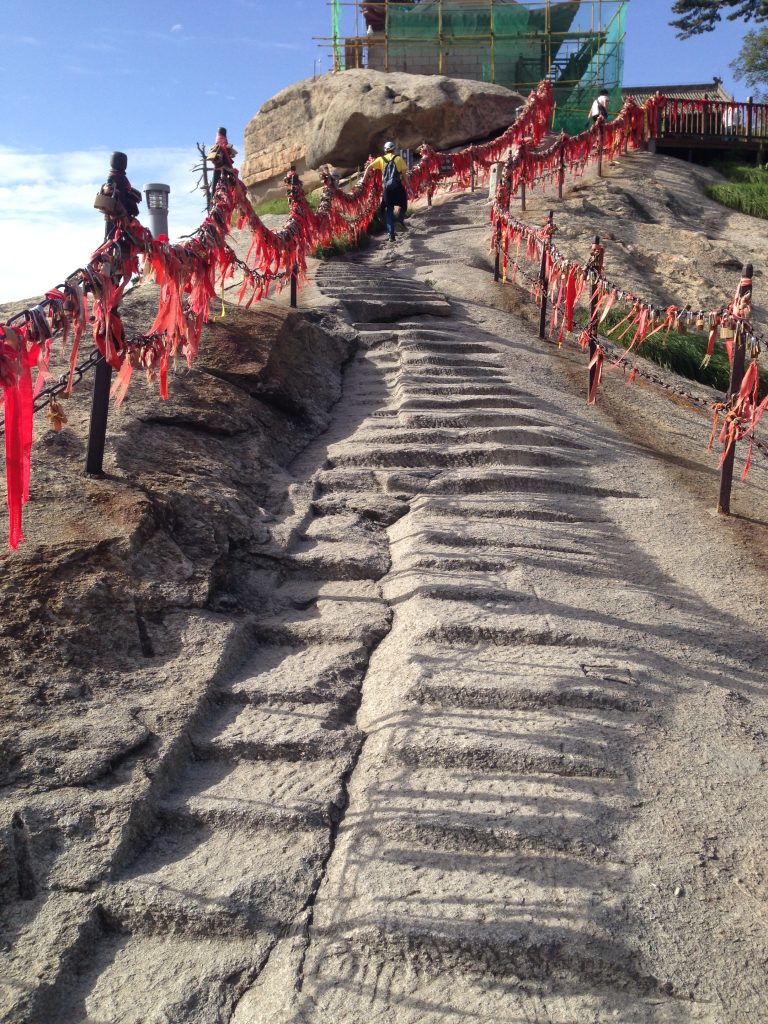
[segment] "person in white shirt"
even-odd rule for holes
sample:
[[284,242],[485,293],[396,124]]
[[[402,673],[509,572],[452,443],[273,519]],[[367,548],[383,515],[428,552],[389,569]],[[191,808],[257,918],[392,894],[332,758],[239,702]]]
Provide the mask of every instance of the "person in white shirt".
[[602,90],[591,106],[589,113],[589,127],[594,126],[598,117],[602,116],[604,120],[608,121],[608,109],[609,99],[606,91]]

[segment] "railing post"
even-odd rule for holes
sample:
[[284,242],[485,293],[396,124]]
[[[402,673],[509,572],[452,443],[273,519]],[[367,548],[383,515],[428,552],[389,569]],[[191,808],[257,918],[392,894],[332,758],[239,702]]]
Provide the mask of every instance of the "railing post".
[[589,368],[588,391],[588,402],[593,394],[595,376],[598,368],[593,363],[597,347],[597,313],[596,286],[598,277],[595,270],[589,271],[590,301],[589,342]]
[[527,138],[522,138],[519,144],[518,151],[518,156],[521,166],[520,186],[521,210],[526,212],[526,191],[527,155]]
[[[284,180],[286,187],[289,206],[292,212],[297,203],[306,202],[301,180],[296,170],[295,164],[291,164]],[[289,281],[290,285],[290,296],[289,303],[291,308],[297,308],[298,265],[294,263],[291,268]],[[322,181],[327,185],[330,179],[324,176]]]
[[542,253],[539,272],[539,280],[541,292],[541,301],[539,331],[539,337],[543,340],[546,336],[546,323],[547,313],[548,291],[547,260],[550,247],[552,230],[554,225],[554,215],[553,210],[550,210],[547,219],[543,243]]
[[749,143],[752,139],[752,129],[753,109],[754,105],[752,96],[750,95],[747,99],[747,140]]
[[85,471],[87,475],[96,476],[103,476],[103,461],[109,406],[112,368],[102,354],[96,363],[88,441]]
[[471,164],[470,171],[470,192],[473,193],[476,191],[476,182],[475,165],[473,160]]
[[588,332],[589,342],[589,362],[588,401],[590,401],[594,391],[596,377],[598,373],[598,366],[593,363],[597,348],[598,320],[599,301],[597,294],[597,283],[603,270],[604,250],[600,243],[600,235],[595,235],[587,267],[589,277],[590,295],[590,315]]
[[598,156],[597,169],[598,177],[602,177],[603,151],[603,124],[601,120],[598,124]]
[[563,193],[565,177],[565,134],[561,132],[561,139],[559,149],[558,187],[558,197],[561,201],[563,198]]
[[[744,374],[746,350],[746,341],[741,323],[737,322],[736,331],[733,343],[733,358],[732,356],[730,382],[725,405],[730,407],[739,393]],[[736,444],[733,442],[722,461],[720,491],[717,512],[726,515],[730,514],[730,504]],[[740,309],[749,308],[751,304],[753,269],[753,264],[746,264],[743,268],[738,292]]]
[[495,242],[495,249],[494,282],[498,282],[500,279],[500,260],[501,238],[502,233],[501,222],[497,220]]

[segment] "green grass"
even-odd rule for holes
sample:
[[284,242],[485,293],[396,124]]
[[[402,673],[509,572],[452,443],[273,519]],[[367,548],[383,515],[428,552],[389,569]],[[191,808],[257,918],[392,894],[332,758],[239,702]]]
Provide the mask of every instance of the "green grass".
[[384,216],[381,210],[378,210],[374,216],[367,229],[356,238],[352,235],[334,236],[331,246],[318,246],[312,254],[319,259],[325,259],[344,254],[350,251],[364,249],[369,245],[370,237],[380,234],[386,231]]
[[[331,245],[327,246],[319,246],[312,252],[312,256],[319,259],[326,259],[341,255],[353,250],[365,248],[368,243],[368,234],[375,233],[380,229],[376,223],[379,219],[377,215],[367,233],[363,233],[357,240],[351,235],[345,234],[335,236]],[[289,206],[287,198],[282,198],[260,203],[253,208],[259,216],[268,215],[289,215]],[[311,208],[316,210],[322,196],[322,189],[317,189],[307,196],[308,202]]]
[[[331,246],[319,246],[311,253],[316,259],[327,259],[351,251],[365,248],[369,243],[369,236],[379,234],[386,230],[383,213],[378,210],[367,230],[356,239],[352,235],[344,234],[340,236],[334,236]],[[258,204],[253,208],[259,216],[270,214],[288,214],[289,210],[287,197]],[[318,189],[309,194],[307,198],[312,209],[317,209],[322,195],[322,190]],[[411,217],[410,209],[405,216]]]
[[707,196],[730,208],[752,216],[768,219],[768,168],[739,164],[731,161],[713,163],[713,167],[726,177],[728,181],[706,185]]
[[[287,197],[285,197],[260,203],[254,206],[254,210],[259,216],[266,215],[288,215],[289,211],[289,205]],[[308,203],[313,210],[317,210],[322,194],[321,190],[315,190],[307,196]]]
[[[726,393],[730,379],[730,367],[724,345],[718,340],[710,362],[705,368],[701,365],[707,346],[707,335],[690,333],[682,334],[671,331],[665,340],[663,331],[631,351],[629,358],[636,352],[660,366],[690,380],[696,381]],[[606,336],[611,343],[622,351],[629,345],[634,333],[634,327],[621,341],[605,333],[626,317],[626,310],[611,311],[600,327],[600,333]],[[768,391],[768,370],[760,370],[760,387],[761,399]],[[579,310],[577,314],[578,322],[585,326],[588,320],[588,312]],[[623,328],[617,333],[622,334]]]
[[345,254],[350,251],[364,249],[369,243],[369,237],[366,232],[362,232],[357,239],[351,235],[345,234],[338,236],[334,236],[331,245],[327,246],[317,246],[311,254],[318,259],[326,259]]

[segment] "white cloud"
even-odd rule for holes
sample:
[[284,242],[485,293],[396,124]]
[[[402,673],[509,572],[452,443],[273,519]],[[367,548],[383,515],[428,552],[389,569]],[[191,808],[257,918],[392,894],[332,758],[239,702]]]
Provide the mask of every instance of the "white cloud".
[[70,63],[63,66],[67,73],[83,77],[95,77],[101,73],[94,67],[81,64]]
[[91,40],[82,40],[79,44],[81,49],[92,52],[104,54],[116,52],[116,47],[110,43]]
[[[70,273],[86,263],[103,238],[103,218],[93,207],[93,198],[108,173],[109,151],[77,151],[56,154],[24,152],[0,145],[0,238],[0,302],[10,302],[40,294],[59,283]],[[198,176],[190,170],[199,158],[195,148],[132,150],[129,154],[128,175],[138,189],[148,182],[165,182],[171,186],[169,224],[171,238],[177,238],[194,230],[204,218],[202,193],[193,192]],[[143,203],[140,219],[147,222]]]
[[183,31],[183,25],[179,23],[173,24],[170,31],[173,33],[179,33]]
[[259,49],[295,51],[304,51],[312,48],[303,43],[277,41],[272,39],[267,39],[242,35],[238,35],[236,39],[232,39],[231,42]]

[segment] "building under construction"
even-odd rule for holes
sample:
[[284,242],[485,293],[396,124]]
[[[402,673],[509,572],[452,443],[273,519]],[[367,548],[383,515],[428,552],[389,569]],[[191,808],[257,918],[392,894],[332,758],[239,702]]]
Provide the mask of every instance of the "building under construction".
[[620,106],[623,65],[624,21],[627,0],[535,0],[521,4],[512,0],[332,0],[332,36],[321,41],[332,48],[335,69],[360,68],[416,74],[435,74],[497,83],[526,95],[546,76],[553,82],[557,107],[555,126],[573,134],[582,131],[591,102],[601,87],[607,88],[614,114]]

